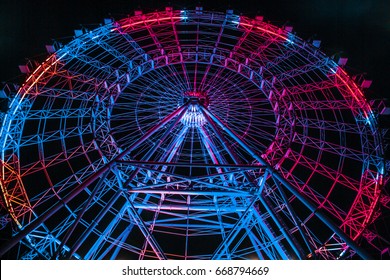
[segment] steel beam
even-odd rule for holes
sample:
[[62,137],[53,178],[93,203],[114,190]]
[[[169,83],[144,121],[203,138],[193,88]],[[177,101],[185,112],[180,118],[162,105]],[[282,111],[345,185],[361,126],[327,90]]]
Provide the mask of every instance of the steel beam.
[[131,201],[128,201],[129,205],[127,209],[129,214],[137,225],[147,241],[155,253],[159,260],[166,260],[167,258],[158,243],[155,239],[154,237],[149,231],[146,225],[143,220],[139,214],[136,210]]

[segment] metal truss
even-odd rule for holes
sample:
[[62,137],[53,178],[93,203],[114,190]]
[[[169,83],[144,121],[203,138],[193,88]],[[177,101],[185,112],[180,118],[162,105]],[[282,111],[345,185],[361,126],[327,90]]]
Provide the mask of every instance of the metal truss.
[[140,14],[117,21],[109,20],[99,28],[77,32],[78,36],[52,54],[34,70],[12,99],[9,111],[2,115],[0,132],[2,209],[1,228],[12,225],[12,236],[0,247],[1,258],[34,259],[319,259],[371,258],[359,244],[365,238],[369,243],[377,237],[367,228],[378,217],[377,206],[383,198],[380,193],[386,180],[381,137],[377,127],[377,119],[361,90],[342,68],[311,44],[276,26],[242,16],[197,10],[176,11],[169,8],[162,12]]

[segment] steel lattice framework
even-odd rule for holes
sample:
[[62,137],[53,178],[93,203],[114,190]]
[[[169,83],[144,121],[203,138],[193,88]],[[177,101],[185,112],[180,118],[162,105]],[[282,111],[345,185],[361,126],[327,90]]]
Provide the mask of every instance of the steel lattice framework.
[[17,259],[117,259],[285,259],[369,257],[357,244],[366,227],[375,217],[384,174],[383,153],[374,115],[361,90],[340,66],[321,52],[316,45],[302,40],[289,31],[264,22],[260,17],[253,19],[228,13],[204,12],[200,7],[193,11],[176,11],[169,8],[162,12],[135,15],[118,21],[106,20],[105,24],[91,31],[78,31],[74,40],[60,47],[31,73],[12,101],[9,112],[3,116],[0,134],[2,206],[8,210],[1,222],[13,221],[13,237],[1,247],[1,256],[10,250]]

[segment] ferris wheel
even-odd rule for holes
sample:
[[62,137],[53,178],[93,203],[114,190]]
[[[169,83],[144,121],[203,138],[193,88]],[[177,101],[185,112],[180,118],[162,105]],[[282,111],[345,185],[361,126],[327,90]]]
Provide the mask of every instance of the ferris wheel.
[[12,224],[12,236],[0,249],[2,257],[25,259],[316,259],[370,258],[357,243],[375,215],[384,175],[383,153],[375,117],[360,88],[339,64],[319,50],[319,41],[307,42],[297,37],[289,27],[281,28],[264,22],[261,17],[251,18],[235,15],[230,9],[226,13],[206,12],[199,7],[194,10],[167,10],[145,14],[137,10],[135,15],[118,21],[107,19],[103,25],[93,30],[77,30],[71,42],[48,47],[50,56],[32,71],[11,102],[9,111],[3,115],[0,131],[2,206],[6,211],[1,220]]

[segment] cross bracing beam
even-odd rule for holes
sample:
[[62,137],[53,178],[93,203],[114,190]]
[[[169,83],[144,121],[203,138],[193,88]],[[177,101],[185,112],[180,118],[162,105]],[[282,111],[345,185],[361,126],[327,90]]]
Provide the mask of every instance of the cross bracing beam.
[[[267,61],[264,67],[267,71],[274,73],[279,73],[281,69],[283,72],[284,68],[279,65],[285,62],[291,63],[292,60],[294,60],[293,56],[295,56],[295,61],[298,62],[298,59],[302,58],[304,56],[304,52],[298,52],[303,49],[301,49],[297,46],[294,44],[290,44],[287,48],[283,48],[279,45],[277,45],[278,49],[276,54],[270,55],[269,54],[267,58],[268,62]],[[291,64],[283,64],[284,66],[289,67],[297,67],[297,65]],[[276,70],[271,70],[274,69]]]
[[289,93],[284,96],[286,99],[290,96],[300,95],[304,94],[313,93],[319,91],[323,92],[324,90],[328,90],[336,87],[336,86],[333,80],[332,80],[330,76],[329,79],[323,80],[319,82],[314,82],[303,84],[296,85],[285,88],[280,88],[279,90],[281,93],[284,89],[285,90]]
[[24,165],[20,170],[21,176],[26,176],[43,170],[48,167],[53,167],[67,162],[71,158],[86,157],[86,153],[95,151],[95,147],[93,143],[90,143],[84,146],[79,145],[79,146],[69,148],[65,151],[63,151],[53,155],[46,155],[45,158],[33,163]]
[[[34,240],[33,241],[22,240],[23,245],[28,247],[32,250],[27,252],[19,258],[22,260],[32,260],[37,258],[44,260],[50,260],[50,253],[56,250],[56,247],[59,246],[60,242],[53,234],[45,228],[41,228],[36,230],[28,237]],[[63,249],[64,252],[67,252],[71,249],[67,246],[64,246]],[[74,254],[74,259],[82,259],[78,254]]]
[[91,108],[86,108],[80,107],[82,108],[63,108],[56,110],[51,108],[35,110],[30,110],[29,113],[29,120],[55,119],[61,119],[59,120],[66,118],[66,119],[71,118],[79,119],[81,117],[79,116],[87,117],[89,116],[91,112]]
[[225,196],[234,197],[253,196],[253,194],[249,192],[245,195],[245,193],[241,192],[237,192],[233,189],[230,191],[219,191],[209,190],[211,191],[205,190],[188,190],[162,189],[164,190],[159,189],[155,189],[151,188],[152,189],[143,189],[129,190],[129,193],[141,193],[156,194],[175,195],[179,195],[200,196]]
[[[277,259],[278,257],[270,251],[273,251],[273,245],[269,242],[270,238],[269,233],[267,229],[263,230],[260,223],[255,219],[251,218],[249,221],[241,237],[241,240],[238,240],[232,248],[230,253],[234,255],[240,254],[238,255],[248,255],[251,251],[255,253],[259,259],[264,259],[264,253],[270,259]],[[243,250],[247,252],[238,252],[238,248],[247,236],[252,244],[252,248],[245,246]],[[236,206],[236,201],[232,198],[232,203]],[[239,217],[241,217],[243,213],[238,213]],[[227,238],[222,239],[227,241]],[[225,245],[228,250],[229,247]],[[255,212],[255,209],[251,210]]]
[[243,31],[243,35],[239,37],[238,41],[236,43],[232,49],[232,51],[231,51],[233,54],[239,52],[241,50],[242,46],[247,40],[248,37],[251,33],[254,27],[253,25],[250,25],[248,28]]
[[[23,254],[20,259],[33,259],[37,256],[42,259],[50,259],[51,255],[56,251],[61,242],[58,238],[58,235],[62,233],[63,226],[67,224],[69,219],[66,219],[53,229],[49,230],[46,226],[42,224],[27,236],[22,242],[23,244],[31,249],[31,251]],[[69,252],[70,248],[67,246],[63,246],[63,252]],[[80,255],[76,254],[73,256],[77,259],[80,259]],[[37,216],[33,212],[32,215]]]
[[147,165],[158,166],[162,166],[183,167],[189,167],[210,168],[232,168],[243,169],[247,170],[260,169],[264,167],[260,164],[228,164],[220,163],[216,164],[204,163],[198,163],[176,162],[168,162],[146,161],[138,161],[132,160],[128,161],[122,160],[117,162],[136,166],[143,166]]
[[316,172],[326,177],[331,179],[348,188],[357,192],[359,191],[358,187],[359,183],[356,179],[345,174],[341,174],[340,172],[329,167],[323,164],[318,164],[318,162],[314,160],[309,157],[303,155],[294,150],[290,150],[289,157],[297,164],[310,168]]
[[356,123],[352,123],[345,121],[342,120],[336,121],[321,119],[316,119],[304,116],[299,116],[298,114],[295,120],[295,121],[297,125],[309,128],[324,129],[330,131],[339,132],[341,131],[346,134],[346,133],[350,133],[359,134],[360,132],[359,128],[360,127],[356,126]]
[[[365,151],[356,150],[345,145],[341,145],[340,143],[333,143],[330,141],[325,141],[325,139],[320,139],[306,135],[298,133],[294,133],[293,142],[303,144],[307,147],[311,147],[312,148],[317,149],[322,152],[326,152],[338,155],[347,158],[361,162],[363,162],[366,157],[371,156],[363,152]],[[325,135],[326,139],[326,129],[324,129]]]
[[[215,211],[216,208],[214,208],[214,211],[204,211],[200,212],[195,215],[188,215],[188,213],[184,211],[181,212],[175,211],[174,212],[170,211],[161,210],[159,214],[164,214],[167,216],[164,218],[159,218],[156,222],[156,224],[166,224],[177,225],[179,228],[181,224],[182,225],[181,221],[186,220],[190,220],[196,224],[202,223],[204,228],[208,225],[212,225],[219,226],[220,222],[214,219],[217,214]],[[228,227],[233,226],[233,224],[227,222],[225,223]],[[152,221],[145,221],[146,225],[152,223]],[[220,232],[220,228],[216,229]],[[232,220],[236,220],[233,217]]]
[[133,38],[132,38],[125,29],[124,31],[121,24],[115,23],[114,26],[116,26],[112,29],[111,30],[112,33],[119,33],[121,37],[125,40],[127,44],[131,46],[134,51],[137,52],[138,56],[148,57],[148,55]]
[[344,100],[307,100],[309,101],[301,100],[291,100],[291,103],[294,109],[304,111],[308,111],[313,110],[317,111],[322,110],[329,110],[333,111],[338,110],[346,110],[350,111],[350,110],[355,108],[357,110],[361,108],[358,104],[351,104],[348,102]]
[[[221,225],[220,223],[212,224],[211,221],[207,221],[207,224],[197,224],[193,222],[192,221],[190,225],[182,223],[174,223],[162,222],[158,220],[155,223],[155,227],[168,228],[186,228],[190,227],[192,231],[193,230],[200,230],[198,231],[205,230],[214,230],[220,234],[221,229]],[[232,229],[234,226],[234,224],[223,223],[224,230],[225,229]],[[151,225],[152,222],[144,222],[147,226]],[[185,219],[184,217],[180,220],[182,221]]]
[[[88,90],[83,90],[76,88],[81,86],[76,86],[74,80],[77,80],[77,76],[71,79],[74,84],[70,85],[68,81],[62,88],[61,85],[55,85],[55,87],[48,88],[46,85],[39,88],[39,95],[36,97],[43,98],[59,100],[66,100],[70,99],[73,101],[79,101],[88,103],[93,101],[96,95],[96,92],[91,90],[96,88],[96,85],[94,81],[90,84],[91,88]],[[65,82],[68,77],[64,77]],[[89,82],[82,81],[82,83],[87,83]]]
[[[248,226],[251,226],[251,230],[247,230],[246,233],[250,237],[255,248],[260,248],[268,258],[272,260],[284,259],[288,259],[287,249],[282,245],[282,241],[286,238],[282,235],[277,235],[271,228],[266,220],[258,215],[257,209],[254,209],[252,218],[250,221]],[[238,249],[234,248],[232,252],[234,252]],[[237,242],[236,247],[240,244]]]
[[[262,44],[257,44],[255,49],[251,50],[251,52],[249,56],[249,61],[253,63],[258,59],[259,60],[263,62],[262,65],[265,65],[267,62],[267,57],[264,52],[266,50],[272,45],[275,43],[279,42],[280,38],[270,37],[261,38],[266,40],[261,43]],[[266,31],[265,33],[262,34],[266,34]]]
[[[114,73],[119,70],[114,68],[110,65],[102,62],[89,56],[81,49],[76,52],[74,47],[67,47],[59,51],[63,61],[70,60],[68,61],[74,60],[80,63],[80,62],[90,66],[89,73],[90,77],[100,77],[100,75],[110,76]],[[72,71],[78,68],[73,69],[70,66],[69,70]],[[91,41],[86,41],[91,44],[96,44]],[[76,42],[73,42],[73,45],[76,45]],[[66,56],[62,56],[63,53]],[[77,65],[73,65],[74,68]],[[93,49],[93,45],[91,46]]]
[[[202,181],[202,180],[207,179],[211,179],[216,177],[220,177],[221,175],[225,175],[238,173],[239,174],[243,172],[243,171],[239,169],[235,170],[228,170],[209,174],[196,176],[180,175],[175,173],[159,170],[154,167],[155,166],[150,166],[142,165],[142,169],[151,171],[157,174],[160,174],[169,176],[173,178],[177,178],[181,179],[185,182],[193,181],[194,182],[199,182],[200,184],[204,184],[212,186],[216,186],[219,187],[217,185],[206,181]],[[122,163],[123,162],[124,164],[129,163],[129,165],[132,165],[132,163],[127,161],[118,161],[118,163]],[[167,183],[168,185],[176,183],[177,182],[172,181]],[[155,186],[159,186],[158,184],[156,185],[145,185],[146,187]],[[246,170],[250,170],[257,169],[259,168],[249,168]],[[133,165],[136,166],[140,166],[137,164]]]
[[295,77],[304,74],[306,74],[312,71],[317,70],[322,72],[326,74],[333,65],[331,60],[323,58],[324,59],[314,61],[311,63],[302,66],[298,68],[288,70],[280,73],[273,77],[277,80],[275,81],[281,82]]
[[[156,184],[148,184],[140,182],[135,181],[133,182],[140,183],[133,189],[127,191],[138,193],[136,192],[143,193],[144,191],[152,194],[155,190],[157,194],[161,187],[169,187],[165,189],[167,193],[174,190],[173,188],[179,186],[187,186],[191,183],[197,183],[193,185],[194,193],[198,192],[202,193],[205,192],[205,189],[215,189],[216,192],[221,194],[224,192],[229,193],[232,195],[236,194],[240,194],[240,196],[246,196],[250,193],[249,186],[247,189],[245,185],[239,186],[242,188],[234,188],[230,186],[225,186],[221,185],[226,181],[218,181],[211,183],[209,181],[210,177],[204,176],[204,180],[196,179],[188,179],[168,182],[162,181]],[[220,177],[220,174],[215,174],[214,177]],[[173,176],[180,178],[182,177],[173,174]]]
[[[123,66],[128,66],[124,68],[126,69],[129,68],[133,68],[133,63],[135,56],[130,52],[129,51],[126,55],[117,50],[122,48],[123,47],[113,46],[107,43],[106,42],[107,37],[114,37],[110,39],[112,39],[116,36],[115,33],[111,33],[108,26],[104,26],[104,27],[99,28],[100,34],[97,34],[97,31],[94,32],[89,34],[90,39],[97,45],[102,48],[122,63],[123,63]],[[140,56],[145,59],[148,56],[143,52],[141,53],[144,55]],[[129,37],[129,41],[135,41],[130,39],[132,38],[128,35],[128,34],[125,36]],[[135,45],[135,47],[141,48],[140,47]]]
[[165,210],[176,211],[174,210],[183,211],[211,211],[228,212],[232,213],[244,211],[247,209],[244,207],[227,206],[223,207],[221,206],[218,208],[216,208],[215,205],[188,205],[176,204],[178,205],[170,204],[158,205],[144,204],[140,204],[134,203],[134,208],[138,209],[157,210]]

